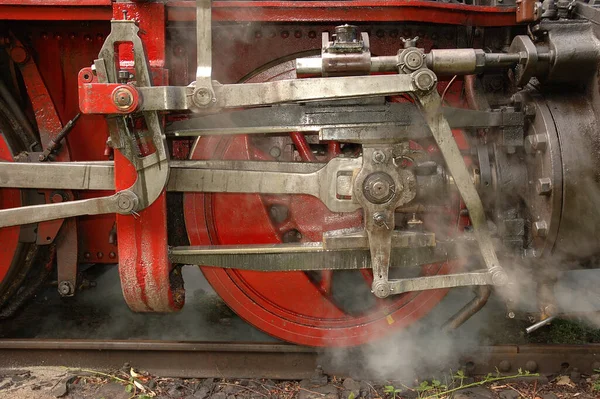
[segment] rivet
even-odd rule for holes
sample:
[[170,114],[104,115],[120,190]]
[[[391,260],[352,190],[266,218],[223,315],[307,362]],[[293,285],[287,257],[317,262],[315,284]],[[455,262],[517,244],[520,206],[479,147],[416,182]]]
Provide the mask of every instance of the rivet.
[[281,32],[281,37],[284,38],[284,39],[289,37],[289,32],[286,30],[285,30]]
[[506,360],[502,360],[499,364],[499,366],[498,367],[501,372],[506,372],[510,371],[511,367],[511,365],[510,361]]
[[102,259],[104,255],[103,252],[98,252],[97,254],[97,258],[100,259]]
[[91,253],[89,252],[85,252],[84,254],[84,258],[86,259],[90,259],[91,257]]
[[530,360],[526,362],[525,366],[525,370],[531,372],[536,372],[538,368],[538,364],[534,360]]
[[112,259],[116,258],[116,253],[111,251],[109,254],[109,258]]
[[311,38],[316,38],[317,35],[315,31],[309,31],[308,33],[308,37]]
[[297,38],[301,38],[302,36],[302,31],[298,30],[294,31],[294,37]]

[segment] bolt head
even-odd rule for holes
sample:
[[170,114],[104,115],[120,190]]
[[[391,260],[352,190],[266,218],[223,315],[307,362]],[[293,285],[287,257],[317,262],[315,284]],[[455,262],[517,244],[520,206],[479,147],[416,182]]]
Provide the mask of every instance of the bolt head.
[[58,291],[61,296],[68,296],[74,294],[74,288],[72,284],[68,281],[61,281],[58,286]]
[[533,223],[533,236],[543,238],[547,236],[548,230],[548,226],[546,222],[547,221],[541,220],[542,221],[537,221]]
[[379,150],[377,150],[373,152],[373,161],[376,163],[381,163],[385,162],[386,158],[386,156],[384,152]]
[[363,193],[368,202],[380,204],[385,203],[391,200],[395,194],[397,189],[394,181],[391,176],[383,172],[376,172],[366,177],[363,183]]
[[389,283],[382,281],[374,281],[372,285],[372,293],[379,298],[385,298],[389,296],[391,292],[389,285]]
[[378,226],[382,226],[385,225],[387,217],[383,214],[384,213],[378,212],[373,215],[373,219],[374,223]]
[[403,58],[404,66],[409,70],[413,71],[418,69],[423,66],[423,56],[421,52],[415,49],[410,49],[412,50],[407,50]]
[[550,178],[544,177],[546,178],[541,178],[537,179],[536,184],[536,192],[540,195],[550,195],[552,191],[552,182]]
[[382,179],[376,179],[370,183],[369,190],[372,196],[377,199],[382,199],[388,197],[390,193],[391,189],[390,184]]
[[134,99],[133,94],[130,89],[124,88],[126,87],[122,87],[115,90],[113,94],[113,103],[121,110],[128,110],[134,103]]
[[529,146],[532,151],[532,152],[539,151],[543,152],[546,151],[547,145],[548,144],[546,135],[544,134],[534,134],[533,135],[529,135],[526,139]]
[[533,361],[534,360],[530,360],[526,362],[525,366],[525,370],[531,372],[536,372],[538,368],[537,362]]
[[200,107],[204,107],[208,106],[212,101],[213,103],[214,97],[212,91],[207,88],[201,87],[194,90],[193,97],[193,101],[196,106]]
[[434,73],[428,70],[423,70],[416,72],[413,76],[413,83],[417,89],[423,92],[428,92],[432,90],[435,86],[437,82],[437,79]]
[[501,372],[506,372],[510,371],[511,367],[511,365],[510,361],[507,360],[503,360],[499,363],[498,368]]

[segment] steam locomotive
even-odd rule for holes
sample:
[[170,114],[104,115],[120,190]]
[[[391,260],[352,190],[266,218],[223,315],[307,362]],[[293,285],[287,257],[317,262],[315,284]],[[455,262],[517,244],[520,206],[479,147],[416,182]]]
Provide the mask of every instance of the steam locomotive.
[[558,315],[552,288],[561,272],[574,267],[595,267],[600,225],[600,90],[598,79],[600,10],[594,2],[561,0],[353,1],[236,1],[0,0],[0,316],[5,324],[50,276],[57,280],[58,296],[78,295],[81,265],[118,264],[123,296],[134,312],[175,312],[183,308],[185,295],[181,267],[199,267],[218,295],[243,319],[275,337],[299,344],[317,346],[359,345],[421,320],[454,287],[474,286],[476,295],[444,325],[455,329],[484,306],[492,291],[502,292],[524,273],[536,279],[540,326]]

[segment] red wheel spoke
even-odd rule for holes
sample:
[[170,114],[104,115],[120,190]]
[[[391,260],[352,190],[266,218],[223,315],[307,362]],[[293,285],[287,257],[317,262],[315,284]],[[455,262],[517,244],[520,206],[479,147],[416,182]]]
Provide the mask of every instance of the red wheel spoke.
[[282,223],[275,226],[276,230],[281,234],[291,230],[295,230],[296,229],[296,225],[292,220],[288,219]]
[[299,132],[291,132],[290,135],[294,144],[300,155],[303,161],[316,162],[317,160],[315,156],[312,152],[308,143],[303,133]]
[[319,285],[319,289],[326,295],[330,295],[331,293],[331,287],[333,275],[333,271],[331,270],[323,270],[325,271],[321,271],[320,276],[321,274],[321,279]]
[[334,141],[330,141],[327,143],[328,147],[328,155],[330,159],[339,156],[341,153],[341,147],[339,142]]
[[372,284],[373,280],[373,276],[372,271],[371,269],[361,269],[360,272],[363,277],[364,280],[370,288]]

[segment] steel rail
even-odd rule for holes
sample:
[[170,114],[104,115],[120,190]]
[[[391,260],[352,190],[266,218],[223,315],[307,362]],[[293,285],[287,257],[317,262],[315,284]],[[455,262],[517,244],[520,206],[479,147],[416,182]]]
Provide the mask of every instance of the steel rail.
[[[255,343],[205,342],[81,340],[0,339],[0,367],[64,366],[100,370],[119,369],[125,362],[154,374],[167,377],[197,377],[297,379],[309,378],[319,364],[327,374],[344,376],[356,371],[348,368],[360,363],[360,350],[348,349],[319,349],[280,343]],[[507,345],[474,347],[469,353],[457,355],[459,363],[471,374],[479,375],[497,371],[515,374],[519,369],[546,374],[561,372],[576,368],[582,373],[589,374],[600,367],[600,344],[578,345]],[[354,359],[350,362],[331,362],[341,356]]]

